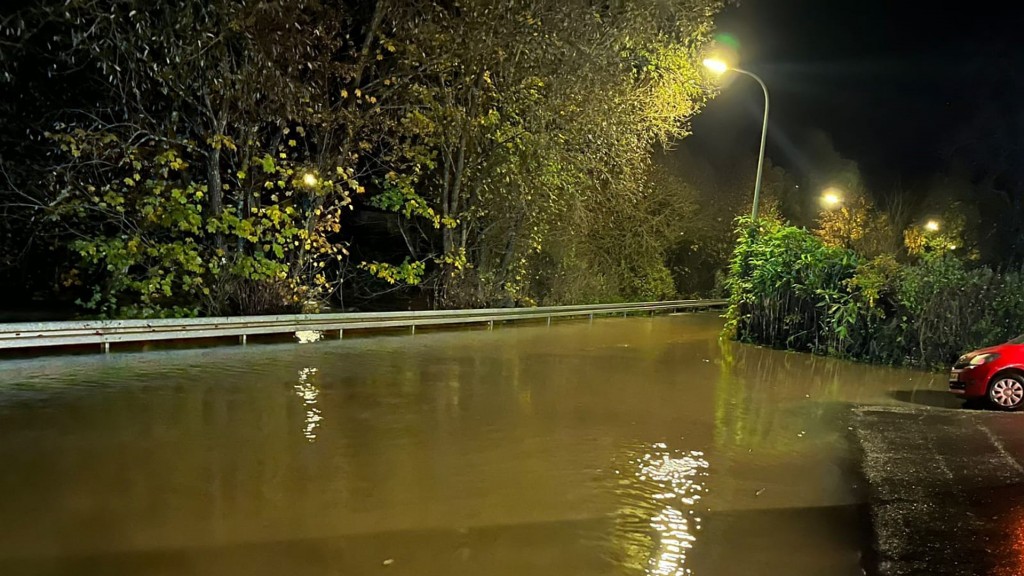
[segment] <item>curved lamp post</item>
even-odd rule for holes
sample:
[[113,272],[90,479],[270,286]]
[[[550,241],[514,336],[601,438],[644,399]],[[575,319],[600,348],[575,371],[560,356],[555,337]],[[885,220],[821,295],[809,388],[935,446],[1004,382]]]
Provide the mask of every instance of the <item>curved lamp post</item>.
[[752,213],[752,220],[757,221],[759,212],[759,199],[762,181],[768,123],[769,107],[769,95],[767,87],[762,79],[754,73],[738,68],[729,66],[724,60],[710,58],[704,60],[703,64],[711,71],[717,74],[722,74],[728,71],[736,72],[753,78],[761,87],[764,93],[765,105],[759,157],[756,177]]

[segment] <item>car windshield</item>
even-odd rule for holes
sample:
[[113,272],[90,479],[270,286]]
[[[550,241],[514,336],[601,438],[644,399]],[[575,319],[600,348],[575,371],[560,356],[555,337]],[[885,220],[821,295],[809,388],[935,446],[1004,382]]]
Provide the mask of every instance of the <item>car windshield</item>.
[[1014,344],[1024,344],[1024,334],[1021,335],[1009,341],[1009,343]]

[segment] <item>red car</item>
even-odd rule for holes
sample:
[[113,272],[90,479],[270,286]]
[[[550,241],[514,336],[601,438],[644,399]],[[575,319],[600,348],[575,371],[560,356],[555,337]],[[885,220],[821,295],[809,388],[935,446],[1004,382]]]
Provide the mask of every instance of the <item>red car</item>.
[[1005,410],[1017,410],[1024,407],[1024,335],[1007,343],[971,352],[960,357],[950,371],[949,390],[967,400],[986,400],[997,408]]

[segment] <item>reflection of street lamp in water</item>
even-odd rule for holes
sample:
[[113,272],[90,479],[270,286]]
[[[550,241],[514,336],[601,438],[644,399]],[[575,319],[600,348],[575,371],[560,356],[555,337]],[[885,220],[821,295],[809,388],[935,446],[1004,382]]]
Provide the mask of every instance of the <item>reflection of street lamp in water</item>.
[[648,576],[684,576],[692,572],[687,563],[701,528],[701,501],[707,489],[709,462],[702,451],[670,449],[666,443],[644,444],[627,449],[625,455],[629,463],[622,469],[616,469],[618,491],[627,505],[616,522],[616,547],[621,546],[627,563]]
[[318,372],[317,368],[304,368],[299,371],[299,383],[293,387],[297,395],[301,398],[306,409],[303,434],[308,441],[313,442],[318,438],[316,431],[323,419],[321,412],[317,405],[319,393],[319,389],[315,382],[311,381],[314,375]]

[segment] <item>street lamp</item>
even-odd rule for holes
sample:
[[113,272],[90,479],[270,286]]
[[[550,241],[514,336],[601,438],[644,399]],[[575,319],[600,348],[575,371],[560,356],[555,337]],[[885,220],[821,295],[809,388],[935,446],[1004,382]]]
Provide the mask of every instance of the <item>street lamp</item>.
[[307,172],[303,177],[303,183],[307,186],[311,187],[315,187],[318,183],[318,179],[313,173]]
[[927,221],[924,226],[925,229],[930,232],[937,232],[940,228],[940,223],[936,220],[932,219]]
[[752,213],[752,220],[757,221],[759,210],[759,199],[762,181],[768,123],[769,107],[769,93],[764,81],[754,73],[738,68],[729,66],[726,62],[720,59],[708,58],[703,61],[704,66],[714,73],[720,75],[730,70],[753,78],[761,87],[764,93],[765,103],[759,158],[756,177]]
[[824,191],[821,199],[824,205],[829,208],[833,208],[839,205],[842,201],[841,195],[837,189],[833,188],[829,188]]
[[729,68],[728,64],[722,60],[713,58],[708,58],[703,61],[703,65],[716,74],[722,74],[728,70]]

